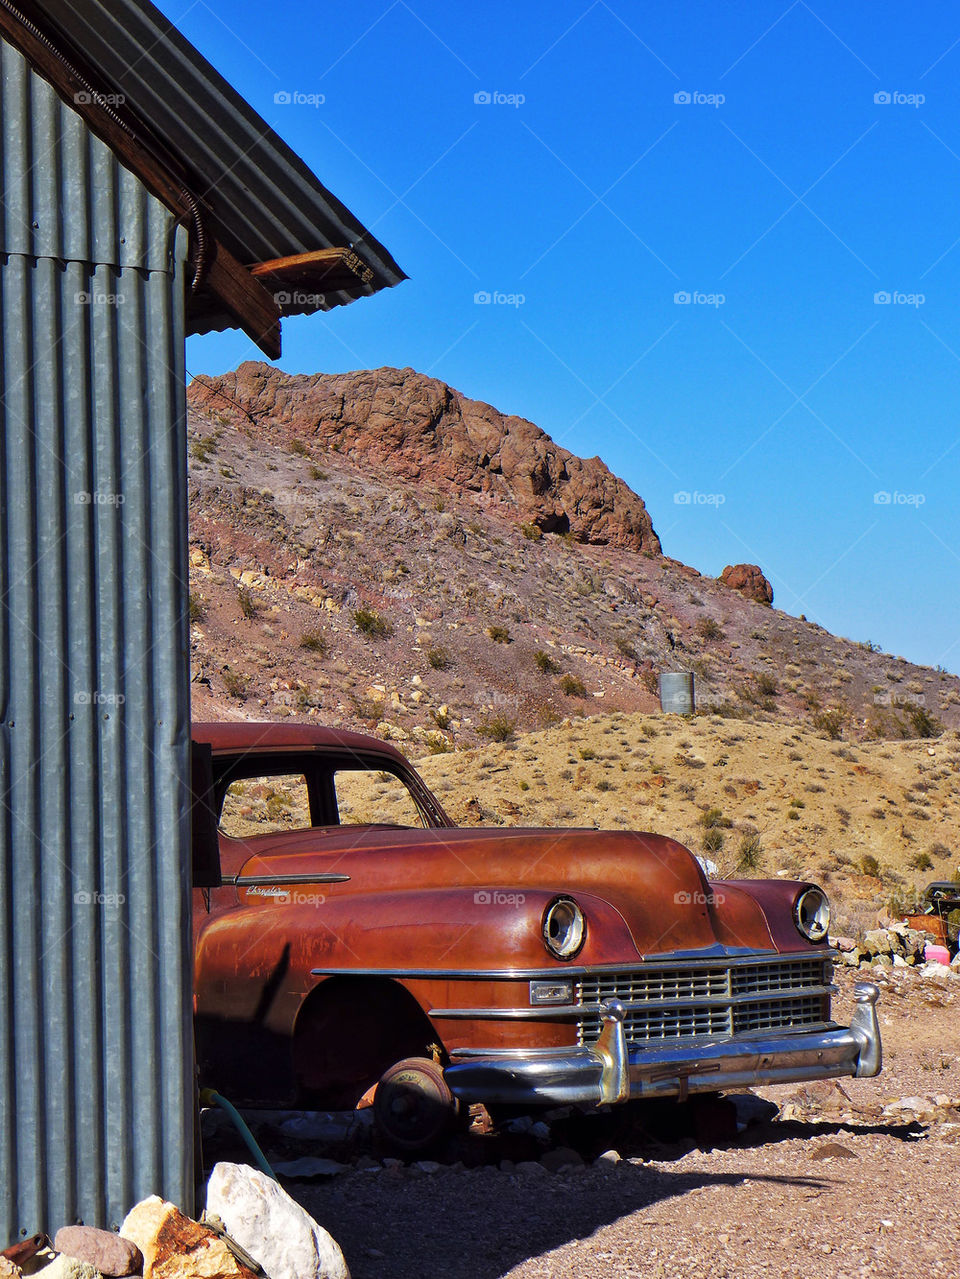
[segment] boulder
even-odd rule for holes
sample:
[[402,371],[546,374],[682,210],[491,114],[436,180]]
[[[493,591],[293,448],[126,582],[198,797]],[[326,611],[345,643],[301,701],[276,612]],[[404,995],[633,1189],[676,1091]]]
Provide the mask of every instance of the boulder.
[[[135,1206],[122,1223],[120,1234],[138,1247],[144,1258],[144,1279],[254,1279],[254,1273],[239,1262],[222,1239],[210,1229],[184,1216],[176,1206],[152,1195]],[[63,1276],[50,1275],[48,1279],[91,1279],[91,1275]]]
[[720,582],[748,598],[764,605],[773,605],[773,588],[758,565],[752,564],[727,565],[719,577]]
[[207,1188],[207,1212],[220,1218],[226,1230],[264,1269],[271,1279],[350,1279],[348,1268],[338,1245],[326,1230],[317,1223],[275,1182],[263,1173],[248,1166],[221,1162],[214,1167]]
[[142,1273],[144,1260],[139,1248],[132,1242],[111,1231],[82,1225],[63,1227],[57,1233],[54,1240],[54,1247],[57,1252],[87,1263],[105,1276],[120,1277]]

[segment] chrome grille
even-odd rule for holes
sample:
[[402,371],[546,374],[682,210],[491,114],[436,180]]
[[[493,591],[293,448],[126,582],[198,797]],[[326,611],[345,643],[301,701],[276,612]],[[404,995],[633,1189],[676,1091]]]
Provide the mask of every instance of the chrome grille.
[[[821,1024],[824,1020],[823,997],[829,987],[832,972],[830,960],[805,958],[741,964],[692,965],[663,968],[652,966],[630,971],[584,975],[577,985],[577,1003],[596,1007],[615,997],[626,1006],[625,1029],[628,1042],[639,1043],[702,1036],[725,1036]],[[589,1043],[598,1039],[602,1025],[599,1011],[591,1012],[579,1023],[579,1043]]]

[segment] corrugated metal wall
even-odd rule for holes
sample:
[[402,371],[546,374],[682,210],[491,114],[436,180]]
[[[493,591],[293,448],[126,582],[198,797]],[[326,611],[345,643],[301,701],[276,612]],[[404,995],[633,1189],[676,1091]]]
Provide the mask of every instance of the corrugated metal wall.
[[76,1220],[111,1226],[141,1197],[155,1191],[192,1208],[194,1083],[190,1012],[189,839],[189,722],[183,280],[186,234],[13,49],[0,42],[2,97],[0,263],[0,749],[0,1243]]

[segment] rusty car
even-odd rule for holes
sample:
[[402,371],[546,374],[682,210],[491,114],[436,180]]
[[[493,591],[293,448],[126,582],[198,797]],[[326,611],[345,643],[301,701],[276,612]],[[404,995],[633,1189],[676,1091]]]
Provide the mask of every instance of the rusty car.
[[667,836],[618,830],[457,827],[399,750],[373,737],[297,724],[230,723],[194,726],[212,838],[194,894],[195,1014],[200,1080],[246,1106],[328,1108],[371,1103],[385,1138],[407,1150],[429,1146],[474,1102],[490,1108],[599,1107],[756,1085],[878,1073],[882,1062],[875,985],[858,983],[848,1027],[831,1019],[833,956],[828,939],[829,905],[823,890],[808,881],[709,879],[690,850]]

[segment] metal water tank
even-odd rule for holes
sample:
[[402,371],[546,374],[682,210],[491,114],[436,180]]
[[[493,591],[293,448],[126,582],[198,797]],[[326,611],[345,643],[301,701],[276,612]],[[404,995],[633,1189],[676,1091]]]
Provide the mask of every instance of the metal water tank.
[[659,687],[661,710],[664,712],[691,715],[695,710],[695,699],[694,676],[693,672],[662,672],[659,677]]

